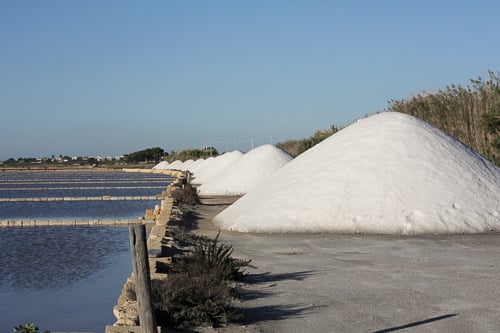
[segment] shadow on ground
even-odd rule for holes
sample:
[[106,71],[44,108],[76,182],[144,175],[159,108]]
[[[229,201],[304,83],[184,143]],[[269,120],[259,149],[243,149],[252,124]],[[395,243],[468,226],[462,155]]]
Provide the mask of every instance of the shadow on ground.
[[169,222],[169,227],[174,227],[182,229],[186,231],[186,232],[190,232],[199,228],[199,222],[202,218],[203,217],[199,214],[193,211],[189,211],[191,212],[186,212],[182,218],[178,219],[171,219]]
[[455,313],[453,314],[449,314],[435,317],[431,318],[402,325],[380,330],[378,330],[372,333],[385,333],[398,331],[407,329],[408,328],[414,327],[431,323],[437,321],[447,319],[451,317],[453,317],[459,315]]
[[306,279],[307,277],[315,275],[319,273],[318,271],[307,270],[309,271],[300,271],[296,272],[286,273],[273,274],[269,272],[253,274],[248,275],[245,280],[248,284],[259,284],[264,283],[277,282],[287,280],[302,281]]
[[[266,290],[251,288],[254,286],[265,284],[270,284],[266,287],[271,288],[280,282],[288,280],[301,281],[311,276],[318,274],[318,271],[299,271],[297,272],[274,274],[268,272],[251,274],[245,278],[246,286],[238,292],[238,298],[244,302],[273,296],[276,294],[270,289]],[[243,311],[243,318],[242,323],[247,325],[265,321],[277,321],[292,318],[301,318],[315,309],[309,304],[298,304],[274,305],[265,305],[246,308]]]
[[309,305],[299,304],[294,304],[292,305],[269,305],[250,308],[243,310],[243,314],[244,318],[242,321],[243,324],[255,324],[259,322],[268,321],[276,321],[288,319],[293,318],[301,318],[307,315],[315,309]]

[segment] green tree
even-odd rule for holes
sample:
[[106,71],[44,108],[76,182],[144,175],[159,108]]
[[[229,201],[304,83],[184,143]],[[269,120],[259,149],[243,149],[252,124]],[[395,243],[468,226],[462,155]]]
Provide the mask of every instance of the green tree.
[[165,151],[159,147],[149,148],[131,153],[125,155],[124,158],[125,162],[129,163],[152,162],[158,163],[165,155]]

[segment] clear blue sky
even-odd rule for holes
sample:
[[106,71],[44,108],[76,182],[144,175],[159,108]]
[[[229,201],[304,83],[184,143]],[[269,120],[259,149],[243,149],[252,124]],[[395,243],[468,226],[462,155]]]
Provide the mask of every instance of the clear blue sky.
[[487,75],[487,69],[500,70],[500,3],[496,1],[252,1],[180,1],[0,0],[0,159],[68,155],[118,155],[158,145],[168,151],[211,144],[221,151],[249,149],[252,137],[255,145],[309,136],[317,129],[324,129],[333,124],[347,124],[364,115],[384,110],[388,100],[405,98],[422,91],[434,91],[451,83],[467,84],[469,79]]

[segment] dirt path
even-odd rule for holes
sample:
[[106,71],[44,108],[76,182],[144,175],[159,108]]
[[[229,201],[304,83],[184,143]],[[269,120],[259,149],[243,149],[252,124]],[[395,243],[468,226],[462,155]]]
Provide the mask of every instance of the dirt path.
[[[251,259],[257,269],[251,271],[243,291],[240,306],[244,309],[245,321],[243,326],[232,326],[220,331],[228,332],[500,332],[500,234],[409,237],[389,236],[316,234],[247,234],[222,231],[221,237],[223,241],[234,246],[236,257]],[[210,222],[212,218],[232,201],[224,198],[210,198],[203,201],[196,211],[196,232],[212,236],[219,230]]]

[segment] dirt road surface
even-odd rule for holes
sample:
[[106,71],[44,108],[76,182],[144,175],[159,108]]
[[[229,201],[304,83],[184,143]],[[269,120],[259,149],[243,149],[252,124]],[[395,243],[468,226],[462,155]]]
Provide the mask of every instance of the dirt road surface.
[[[250,273],[241,293],[241,299],[237,305],[244,309],[244,323],[217,330],[221,332],[431,332],[500,332],[500,234],[427,236],[410,237],[394,236],[315,234],[251,234],[222,231],[220,240],[235,247],[234,257],[251,259],[257,269],[247,269]],[[205,198],[198,207],[193,221],[198,233],[213,236],[219,231],[210,221],[213,217],[234,200],[226,198]]]

